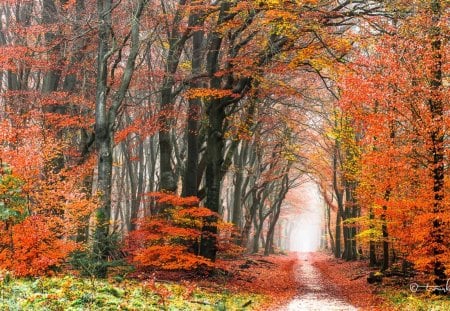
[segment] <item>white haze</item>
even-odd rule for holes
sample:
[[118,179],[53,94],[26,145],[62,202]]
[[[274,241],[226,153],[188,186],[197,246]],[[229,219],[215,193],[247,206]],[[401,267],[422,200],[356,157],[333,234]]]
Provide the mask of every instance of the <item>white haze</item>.
[[320,246],[321,229],[323,218],[323,203],[319,192],[316,185],[311,182],[307,182],[301,186],[301,187],[296,193],[302,197],[302,201],[301,212],[291,220],[293,223],[293,229],[290,235],[290,241],[289,250],[296,252],[313,252],[318,250]]

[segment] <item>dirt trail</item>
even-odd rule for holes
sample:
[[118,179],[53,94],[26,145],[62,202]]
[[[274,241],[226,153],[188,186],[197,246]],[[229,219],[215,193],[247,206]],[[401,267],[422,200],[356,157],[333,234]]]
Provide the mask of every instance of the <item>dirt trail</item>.
[[299,259],[298,264],[295,270],[296,275],[296,279],[298,283],[298,295],[286,305],[278,309],[280,311],[292,311],[303,310],[308,311],[321,310],[343,310],[348,311],[357,309],[345,300],[344,296],[341,291],[339,284],[336,284],[331,280],[323,275],[319,269],[315,265],[315,260],[323,260],[323,256],[314,255],[318,253],[299,253]]

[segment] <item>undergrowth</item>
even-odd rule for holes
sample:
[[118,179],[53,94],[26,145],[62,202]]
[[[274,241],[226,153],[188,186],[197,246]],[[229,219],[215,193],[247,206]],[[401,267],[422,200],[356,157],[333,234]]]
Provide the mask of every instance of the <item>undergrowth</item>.
[[0,281],[0,310],[10,311],[21,310],[112,310],[252,310],[265,301],[263,295],[247,294],[239,294],[227,291],[219,291],[215,292],[200,288],[193,283],[145,282],[140,282],[132,280],[109,280],[89,279],[70,276],[61,277],[46,277],[22,279],[6,278]]
[[385,290],[382,294],[391,304],[394,310],[426,311],[430,310],[437,311],[445,311],[450,310],[450,296],[440,295],[434,295],[430,293],[414,293],[408,290],[397,290],[391,289],[389,290]]

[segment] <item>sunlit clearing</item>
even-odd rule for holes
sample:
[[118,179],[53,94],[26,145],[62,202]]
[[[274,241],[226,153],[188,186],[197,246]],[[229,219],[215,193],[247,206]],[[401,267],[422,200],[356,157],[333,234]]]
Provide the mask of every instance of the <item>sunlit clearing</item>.
[[315,184],[307,182],[296,192],[303,197],[300,215],[291,220],[294,224],[293,229],[290,234],[290,241],[289,250],[296,252],[313,252],[318,250],[320,246],[321,229],[322,225],[323,205],[320,195]]

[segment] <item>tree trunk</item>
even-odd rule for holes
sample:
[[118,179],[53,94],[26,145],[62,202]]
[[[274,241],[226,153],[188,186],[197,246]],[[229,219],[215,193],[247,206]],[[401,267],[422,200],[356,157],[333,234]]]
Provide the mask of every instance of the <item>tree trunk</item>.
[[442,9],[440,0],[432,0],[430,4],[432,16],[432,25],[430,28],[430,35],[432,39],[431,47],[433,52],[432,77],[430,84],[432,96],[429,100],[429,108],[431,113],[433,124],[430,134],[431,142],[430,152],[432,156],[432,177],[434,182],[433,189],[434,196],[433,205],[433,212],[434,216],[433,225],[431,236],[433,247],[435,283],[438,286],[444,286],[447,282],[447,277],[446,268],[440,257],[443,254],[446,247],[446,243],[444,231],[448,225],[443,222],[444,215],[447,211],[444,202],[444,193],[445,185],[444,174],[445,170],[444,159],[445,154],[444,139],[444,104],[441,91],[442,83],[442,37],[440,25],[441,19]]
[[[198,196],[198,191],[197,183],[199,172],[199,123],[201,108],[201,100],[198,98],[191,98],[189,102],[187,128],[187,160],[182,195],[185,196]],[[202,68],[201,69],[203,55],[202,50],[204,35],[203,30],[196,30],[193,35],[192,68],[192,75],[195,76],[201,72]],[[203,21],[198,14],[193,13],[190,17],[189,24],[193,27],[202,27]],[[190,88],[199,88],[202,84],[193,79],[190,83]]]
[[[374,267],[378,264],[377,261],[376,255],[375,242],[373,239],[373,235],[371,232],[370,236],[369,247],[369,265],[370,267]],[[375,226],[373,224],[374,216],[373,212],[373,208],[371,205],[369,208],[369,224],[370,222],[369,228],[370,230],[374,230]]]
[[[49,54],[48,58],[56,58],[56,65],[59,67],[56,69],[51,69],[45,73],[42,88],[42,93],[47,94],[53,92],[57,90],[61,75],[61,69],[59,68],[61,64],[61,60],[60,49],[61,47],[59,43],[53,46],[48,52]],[[43,0],[42,5],[42,23],[48,26],[52,24],[56,24],[58,15],[57,9],[53,0]],[[47,45],[52,45],[57,36],[54,32],[46,32],[44,36]],[[58,106],[52,106],[53,109],[57,109]]]
[[332,233],[331,222],[331,208],[329,204],[326,205],[327,224],[327,229],[330,240],[331,248],[331,249],[334,255],[335,254],[336,244]]
[[334,254],[336,258],[340,258],[341,256],[341,221],[342,217],[341,214],[341,210],[342,209],[338,208],[336,214],[335,234],[335,250]]
[[[388,240],[389,236],[387,226],[387,221],[386,216],[387,206],[383,205],[382,209],[383,211],[381,215],[382,228],[382,232],[383,242],[382,241],[383,249],[383,260],[381,270],[383,271],[388,269],[389,265],[389,242]],[[384,197],[386,201],[388,201],[390,196],[390,189],[388,188],[385,192],[385,193]]]
[[[206,201],[205,205],[214,212],[218,213],[220,208],[220,198],[222,177],[222,167],[224,143],[222,129],[225,116],[224,108],[221,101],[213,101],[208,108],[209,123],[206,155],[207,159],[206,174]],[[203,227],[203,231],[201,247],[201,255],[212,260],[215,260],[216,254],[216,233],[217,235],[216,217],[211,217],[208,220],[209,224]]]
[[[206,188],[206,207],[216,213],[219,211],[220,203],[221,182],[223,173],[222,170],[224,141],[223,132],[223,126],[225,118],[225,99],[213,99],[208,102],[206,106],[208,119],[206,157],[206,170],[205,174]],[[210,89],[221,89],[221,78],[215,75],[219,68],[219,58],[220,48],[222,44],[222,35],[217,32],[212,32],[211,37],[210,46],[207,55],[207,61],[206,68],[210,81]],[[201,255],[214,261],[216,257],[217,247],[216,243],[217,235],[216,217],[210,217],[208,220],[208,225],[203,226],[201,244]],[[221,3],[218,21],[219,26],[223,22],[231,5],[227,0]]]
[[341,258],[341,221],[343,217],[344,208],[343,205],[343,194],[340,188],[338,180],[338,152],[339,146],[337,140],[336,143],[333,158],[333,186],[337,202],[336,222],[335,227],[335,252],[334,254],[336,258]]
[[[132,161],[128,153],[126,146],[127,141],[124,142],[123,149],[125,164],[127,166],[128,178],[130,182],[130,194],[131,200],[130,211],[130,215],[129,219],[126,219],[127,229],[128,231],[132,231],[136,229],[136,220],[138,219],[139,209],[141,204],[143,191],[144,179],[144,148],[143,143],[138,137],[134,138],[139,141],[138,145],[136,146],[138,153],[138,161]],[[135,180],[135,176],[137,177]]]
[[255,219],[258,208],[257,207],[257,203],[253,202],[252,203],[248,214],[246,217],[244,225],[241,233],[241,237],[239,245],[242,247],[247,247],[248,242],[249,243],[251,227],[254,220]]
[[232,223],[237,227],[235,228],[241,229],[242,213],[242,197],[244,190],[244,173],[245,165],[247,161],[247,157],[249,148],[249,143],[245,140],[241,145],[240,151],[236,148],[235,159],[235,164],[237,172],[235,173],[234,182],[234,197],[233,204]]
[[135,67],[135,63],[139,50],[139,24],[141,15],[146,4],[146,0],[140,0],[137,4],[135,10],[130,18],[131,24],[131,44],[129,53],[120,85],[118,89],[114,94],[111,106],[107,109],[108,79],[108,61],[111,55],[109,48],[109,41],[111,38],[111,24],[112,4],[112,0],[97,0],[98,28],[98,46],[97,51],[98,67],[96,92],[95,121],[95,135],[98,154],[97,171],[98,169],[97,190],[99,198],[99,203],[96,215],[96,227],[94,237],[93,252],[99,264],[95,275],[99,277],[106,277],[107,273],[107,267],[106,262],[110,248],[109,223],[111,219],[111,200],[114,126],[117,117],[117,113],[122,104],[130,84]]
[[[160,127],[159,134],[160,162],[160,191],[175,192],[177,188],[177,181],[171,164],[172,152],[173,148],[170,135],[173,117],[170,116],[174,113],[173,92],[173,88],[175,84],[174,76],[177,70],[182,52],[188,37],[188,32],[180,34],[179,30],[183,12],[185,8],[186,0],[180,0],[172,21],[173,22],[172,29],[169,40],[169,49],[165,67],[165,71],[161,91],[160,108],[159,123]],[[165,10],[165,5],[163,1],[162,5]]]
[[289,175],[288,177],[289,168],[288,168],[285,176],[283,176],[281,183],[281,187],[277,198],[274,204],[274,211],[273,216],[269,225],[264,252],[266,256],[272,253],[274,253],[273,242],[275,230],[275,227],[278,221],[281,211],[281,206],[284,200],[289,189]]
[[[97,224],[94,237],[93,251],[96,257],[97,261],[101,263],[107,260],[107,253],[108,245],[107,241],[109,234],[109,223],[111,210],[112,156],[112,140],[108,117],[106,104],[107,98],[107,74],[111,19],[111,0],[97,0],[98,28],[98,40],[97,61],[98,61],[97,74],[95,128],[96,145],[98,153],[97,172],[97,192],[99,196],[99,206],[97,210],[96,217]],[[106,277],[107,272],[106,265],[102,264],[95,272],[96,276],[101,277]]]
[[253,253],[257,253],[259,251],[260,239],[265,219],[262,211],[263,207],[262,204],[258,204],[258,217],[254,219],[255,227],[255,232],[253,238],[252,248],[251,252]]
[[[343,257],[347,260],[354,260],[357,258],[356,235],[356,230],[355,226],[349,226],[347,223],[343,229],[347,232],[344,234],[345,242],[345,248]],[[345,211],[346,216],[345,219],[350,219],[356,217],[357,211],[356,200],[353,194],[354,187],[351,183],[347,183],[345,191],[346,198]]]

